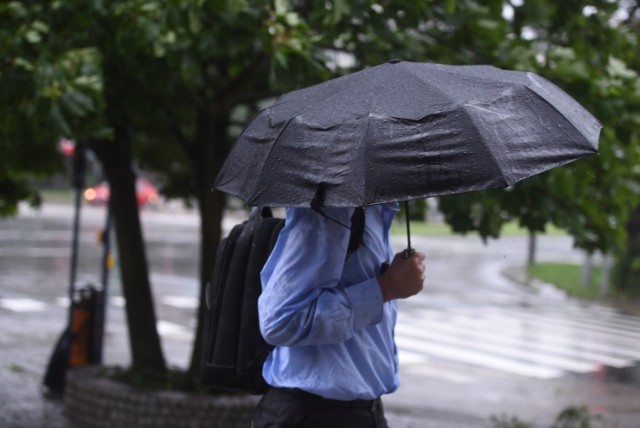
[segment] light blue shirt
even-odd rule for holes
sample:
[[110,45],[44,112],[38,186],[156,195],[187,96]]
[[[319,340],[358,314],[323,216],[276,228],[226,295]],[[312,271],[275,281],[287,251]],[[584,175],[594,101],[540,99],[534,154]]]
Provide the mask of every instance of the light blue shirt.
[[[263,291],[259,299],[260,328],[266,341],[276,346],[264,364],[263,374],[268,384],[277,387],[298,388],[328,398],[342,400],[373,399],[396,390],[398,386],[398,361],[393,332],[396,320],[396,301],[384,303],[377,279],[382,263],[392,259],[393,254],[389,241],[389,231],[392,220],[398,209],[398,203],[367,207],[363,244],[346,259],[350,233],[348,229],[322,216],[308,208],[287,208],[285,226],[280,234],[275,247],[261,274]],[[346,225],[350,225],[354,208],[322,208],[326,215]]]

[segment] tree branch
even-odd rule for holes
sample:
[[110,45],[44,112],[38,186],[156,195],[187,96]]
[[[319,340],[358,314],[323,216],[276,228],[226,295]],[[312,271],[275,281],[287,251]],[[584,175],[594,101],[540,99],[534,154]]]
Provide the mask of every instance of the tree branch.
[[247,103],[262,100],[268,98],[277,97],[283,94],[285,91],[261,91],[249,93],[238,94],[232,97],[230,97],[229,101],[231,105],[243,103]]
[[221,103],[231,106],[238,97],[242,97],[242,89],[245,85],[253,80],[258,75],[264,71],[265,64],[268,64],[268,56],[263,53],[256,56],[254,60],[249,64],[232,80],[229,83],[225,89],[220,95],[219,100]]
[[640,10],[640,1],[637,0],[635,4],[631,9],[628,14],[628,16],[626,20],[625,21],[625,26],[629,26],[631,25],[637,11]]

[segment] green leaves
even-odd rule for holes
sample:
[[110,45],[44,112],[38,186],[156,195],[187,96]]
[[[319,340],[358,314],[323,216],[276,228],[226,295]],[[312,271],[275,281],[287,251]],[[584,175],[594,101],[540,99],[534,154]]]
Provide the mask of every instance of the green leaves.
[[638,79],[638,73],[635,71],[629,68],[625,62],[613,56],[609,56],[606,70],[608,74],[611,78],[628,79]]

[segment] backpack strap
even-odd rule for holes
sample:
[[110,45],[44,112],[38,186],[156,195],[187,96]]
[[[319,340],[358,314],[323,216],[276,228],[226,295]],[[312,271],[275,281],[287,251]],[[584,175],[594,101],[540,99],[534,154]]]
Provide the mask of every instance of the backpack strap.
[[273,214],[271,208],[266,206],[262,207],[260,206],[256,206],[251,208],[250,212],[249,217],[250,220],[255,219],[273,218]]
[[351,227],[325,214],[319,206],[312,204],[311,207],[314,211],[325,218],[350,230],[350,237],[346,257],[347,258],[363,244],[363,240],[365,224],[365,207],[356,207],[351,218]]
[[349,242],[348,247],[347,257],[357,250],[359,246],[363,244],[363,240],[365,225],[365,207],[356,207],[353,214],[351,219],[350,238]]

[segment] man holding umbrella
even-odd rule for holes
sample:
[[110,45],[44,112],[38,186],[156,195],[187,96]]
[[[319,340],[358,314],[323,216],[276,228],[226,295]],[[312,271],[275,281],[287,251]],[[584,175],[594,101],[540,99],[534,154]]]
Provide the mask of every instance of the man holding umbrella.
[[[215,188],[243,199],[251,206],[288,207],[285,227],[262,273],[263,294],[259,302],[261,328],[266,339],[277,346],[264,365],[263,375],[273,387],[262,400],[256,419],[257,426],[298,426],[305,419],[305,426],[386,426],[378,397],[397,388],[397,359],[393,336],[396,299],[412,296],[422,288],[424,255],[408,249],[394,257],[386,271],[380,264],[391,259],[388,232],[398,202],[510,186],[528,177],[597,153],[601,123],[572,98],[552,83],[534,73],[504,70],[489,66],[455,66],[394,60],[283,95],[271,106],[258,113],[240,135],[217,178]],[[362,243],[355,252],[348,254],[349,224],[354,207],[367,207]]]
[[396,318],[396,299],[413,296],[424,287],[424,253],[415,253],[407,258],[402,252],[393,257],[389,242],[389,228],[399,205],[392,203],[368,207],[361,245],[352,254],[347,254],[350,234],[347,227],[354,212],[354,208],[324,208],[321,214],[309,208],[287,208],[286,224],[262,273],[263,291],[259,301],[260,325],[265,339],[276,347],[265,363],[263,375],[271,386],[258,406],[254,427],[314,426],[321,427],[386,427],[380,396],[395,391],[398,386],[398,359],[393,334]]

